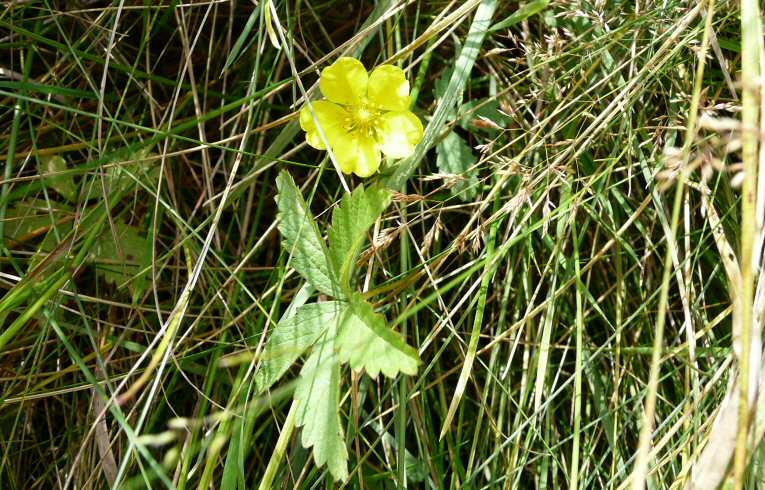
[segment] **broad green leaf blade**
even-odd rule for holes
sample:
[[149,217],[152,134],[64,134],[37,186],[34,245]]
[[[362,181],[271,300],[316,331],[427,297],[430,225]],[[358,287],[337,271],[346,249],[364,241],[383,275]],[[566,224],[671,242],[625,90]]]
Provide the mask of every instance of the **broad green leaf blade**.
[[39,168],[39,173],[46,176],[42,180],[68,201],[74,201],[77,196],[77,190],[71,174],[59,175],[54,175],[68,170],[66,160],[59,155],[39,156],[40,165]]
[[376,187],[365,188],[361,185],[350,194],[345,194],[339,206],[333,210],[332,221],[332,227],[329,232],[330,252],[330,260],[336,275],[342,287],[350,289],[350,278],[355,260],[361,246],[365,240],[369,229],[383,212],[390,202],[390,193],[386,190]]
[[452,195],[458,196],[464,201],[472,200],[476,196],[478,183],[477,170],[470,168],[475,164],[477,160],[470,147],[459,135],[452,131],[437,145],[437,165],[440,172],[459,176],[462,180],[458,181],[451,189]]
[[388,327],[383,316],[374,312],[373,307],[359,296],[354,296],[351,309],[344,315],[336,342],[338,357],[342,362],[349,362],[352,368],[357,371],[364,369],[368,375],[374,378],[381,372],[387,377],[393,378],[400,372],[410,375],[416,374],[420,360],[417,351],[406,343],[400,335]]
[[[447,65],[441,74],[436,80],[433,85],[433,94],[438,103],[446,94],[447,90],[453,71],[453,67],[451,64],[447,64]],[[454,108],[453,104],[451,107]]]
[[348,477],[347,464],[348,457],[344,435],[339,415],[340,373],[340,365],[335,355],[334,348],[337,325],[329,322],[326,332],[320,339],[301,371],[301,377],[296,388],[294,398],[299,401],[297,420],[297,426],[302,427],[301,441],[304,447],[313,449],[313,455],[317,466],[321,467],[326,463],[331,474],[337,480],[345,481]]
[[297,308],[294,315],[283,317],[271,333],[262,354],[263,359],[255,376],[256,386],[259,393],[268,388],[278,381],[291,365],[325,332],[329,325],[337,323],[347,306],[346,304],[334,301],[308,304]]
[[114,234],[108,225],[99,238],[95,248],[97,259],[101,262],[97,269],[106,281],[118,287],[130,282],[134,300],[144,292],[146,283],[146,273],[140,272],[147,269],[151,263],[151,249],[149,241],[144,237],[140,235],[138,229],[128,225],[118,219],[115,223]]
[[338,297],[338,290],[334,276],[330,270],[326,246],[321,237],[315,219],[289,173],[282,171],[276,179],[278,191],[277,197],[279,230],[283,238],[283,248],[292,255],[291,264],[302,276],[318,290],[323,293],[334,297]]

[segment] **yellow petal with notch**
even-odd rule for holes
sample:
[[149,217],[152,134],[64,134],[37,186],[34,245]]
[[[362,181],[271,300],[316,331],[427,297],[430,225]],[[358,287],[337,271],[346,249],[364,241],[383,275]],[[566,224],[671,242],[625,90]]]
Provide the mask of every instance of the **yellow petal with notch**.
[[371,104],[382,109],[390,111],[404,111],[409,109],[410,103],[409,91],[410,91],[409,83],[404,72],[401,68],[391,65],[381,65],[374,69],[369,77],[368,88],[368,99]]
[[422,139],[424,130],[421,122],[417,116],[409,111],[400,111],[396,112],[389,112],[380,116],[377,129],[378,139],[383,153],[387,156],[393,158],[405,158],[412,155],[416,146]]
[[355,58],[345,57],[341,57],[331,65],[323,69],[320,78],[320,89],[325,98],[336,103],[346,105],[357,105],[366,96],[368,80],[368,75],[365,68],[361,62]]
[[[330,144],[344,137],[347,133],[344,128],[345,123],[349,115],[346,110],[336,104],[326,101],[313,101],[311,105],[324,134]],[[308,144],[314,148],[321,150],[327,149],[322,139],[307,103],[300,111],[300,126],[306,133],[306,140]]]
[[343,172],[347,174],[353,173],[360,177],[368,177],[374,174],[378,170],[381,160],[380,148],[373,138],[357,133],[350,133],[347,138],[343,138],[332,145],[332,149],[338,164]]

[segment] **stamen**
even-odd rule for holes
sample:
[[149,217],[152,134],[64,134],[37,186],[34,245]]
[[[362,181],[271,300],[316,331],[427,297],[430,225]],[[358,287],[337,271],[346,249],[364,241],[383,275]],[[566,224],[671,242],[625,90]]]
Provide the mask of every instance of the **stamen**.
[[346,130],[351,131],[357,131],[368,137],[375,137],[377,132],[376,130],[377,120],[380,115],[380,112],[375,110],[367,104],[363,103],[361,105],[349,107],[350,117],[345,121],[346,125]]

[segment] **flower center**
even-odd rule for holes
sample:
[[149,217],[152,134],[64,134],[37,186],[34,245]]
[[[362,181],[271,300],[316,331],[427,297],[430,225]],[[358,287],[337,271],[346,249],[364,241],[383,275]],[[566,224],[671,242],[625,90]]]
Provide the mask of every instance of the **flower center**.
[[381,114],[381,112],[363,102],[357,106],[347,107],[350,115],[346,121],[345,129],[350,132],[358,132],[367,137],[375,138],[376,134],[376,127],[378,122],[378,118]]
[[358,109],[356,114],[357,120],[361,123],[365,123],[369,121],[373,116],[372,112],[367,109],[367,108],[363,106]]

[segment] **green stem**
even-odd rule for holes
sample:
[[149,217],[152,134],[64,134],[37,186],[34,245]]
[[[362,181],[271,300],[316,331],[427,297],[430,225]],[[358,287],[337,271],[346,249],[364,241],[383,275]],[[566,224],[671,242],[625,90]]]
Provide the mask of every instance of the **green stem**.
[[267,466],[266,470],[258,488],[260,490],[269,490],[273,488],[272,484],[285,453],[295,427],[298,401],[293,400],[271,457]]
[[754,284],[753,266],[752,262],[755,238],[758,152],[759,88],[760,83],[759,48],[759,39],[761,35],[759,27],[759,8],[757,0],[741,0],[742,59],[742,150],[744,179],[742,191],[741,224],[741,266],[742,296],[739,303],[741,308],[739,375],[739,390],[738,423],[734,461],[734,489],[743,489],[747,460],[747,443],[749,424],[749,378],[753,312]]
[[711,30],[711,22],[714,15],[714,0],[710,0],[695,79],[691,103],[689,110],[683,152],[683,163],[678,174],[671,219],[670,234],[666,237],[667,245],[665,254],[657,317],[646,397],[641,425],[638,452],[631,480],[632,490],[643,490],[647,473],[649,451],[651,440],[658,388],[660,364],[663,344],[663,337],[668,305],[669,281],[672,269],[672,260],[682,204],[687,167],[690,159],[690,149],[696,134],[696,126],[706,55],[709,44],[709,34]]
[[[396,413],[396,438],[397,446],[396,450],[397,462],[397,482],[398,488],[407,488],[406,463],[406,421],[407,417],[406,410],[406,405],[408,398],[408,392],[406,384],[406,379],[403,378],[398,381],[398,401]],[[409,237],[407,233],[402,233],[400,243],[401,248],[400,261],[401,273],[404,274],[409,270]],[[407,332],[407,320],[401,322],[400,329],[403,339],[406,340]],[[407,219],[406,210],[403,206],[401,209],[401,216],[402,222],[406,223]],[[406,299],[408,295],[403,294],[401,304],[402,309],[406,309]],[[405,190],[406,184],[403,185]],[[408,288],[410,292],[412,288]]]
[[[440,433],[439,439],[443,439],[450,426],[465,390],[477,352],[480,335],[486,303],[489,285],[497,265],[495,259],[495,246],[497,230],[502,220],[498,219],[491,226],[486,250],[486,254],[479,292],[478,302],[465,359],[457,385]],[[500,202],[498,198],[494,200],[494,212],[498,211]]]
[[[4,235],[4,228],[8,194],[10,189],[9,184],[15,159],[16,149],[19,130],[22,112],[22,103],[18,99],[14,107],[14,112],[6,160],[6,164],[4,169],[2,189],[0,193],[0,245],[2,245],[2,250],[6,251]],[[35,48],[30,47],[25,58],[22,77],[22,84],[28,83]],[[39,30],[41,23],[39,20],[36,25],[35,30]]]
[[579,248],[580,238],[577,231],[576,222],[576,205],[573,212],[572,227],[574,241],[573,245],[576,286],[575,298],[576,302],[576,327],[575,373],[574,390],[574,429],[572,450],[570,488],[578,489],[578,479],[581,423],[582,383],[583,359],[583,315],[582,292],[584,285],[581,280],[581,272],[579,256]]

